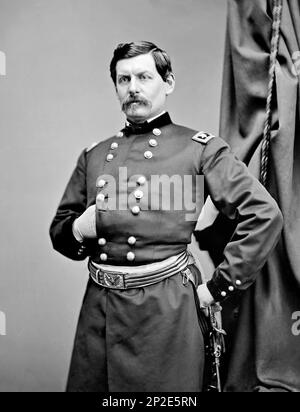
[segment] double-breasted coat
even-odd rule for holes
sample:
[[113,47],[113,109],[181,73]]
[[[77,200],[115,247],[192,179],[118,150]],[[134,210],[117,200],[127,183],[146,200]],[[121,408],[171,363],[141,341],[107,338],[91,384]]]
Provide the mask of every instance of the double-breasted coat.
[[[228,145],[220,138],[172,123],[169,114],[165,113],[148,124],[141,130],[127,129],[81,153],[50,228],[51,239],[56,250],[73,260],[91,259],[94,263],[118,266],[139,266],[161,261],[186,250],[197,222],[205,194],[209,194],[216,207],[228,217],[238,222],[235,232],[224,251],[224,259],[207,285],[216,302],[233,297],[250,286],[277,241],[282,225],[282,217],[275,201],[262,186],[248,171],[245,165],[233,155]],[[157,391],[201,391],[204,366],[204,345],[199,320],[201,316],[195,285],[184,281],[182,274],[178,274],[151,286],[127,290],[114,290],[101,287],[89,280],[78,323],[67,388],[70,391],[114,391],[118,392]],[[72,227],[74,220],[95,202],[97,206],[96,218],[97,238],[80,244],[73,236]],[[167,190],[161,190],[163,179],[155,186],[153,179],[167,177]],[[200,282],[199,271],[193,266],[196,282]]]

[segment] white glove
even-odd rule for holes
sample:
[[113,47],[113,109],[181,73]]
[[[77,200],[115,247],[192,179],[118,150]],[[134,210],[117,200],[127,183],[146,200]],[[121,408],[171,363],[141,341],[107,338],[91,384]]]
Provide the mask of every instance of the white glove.
[[214,304],[215,303],[214,299],[209,290],[207,287],[206,283],[199,285],[197,289],[198,298],[199,296],[200,306],[201,308],[205,308]]
[[198,286],[197,291],[198,296],[200,303],[200,308],[207,318],[208,316],[209,318],[209,307],[211,308],[213,312],[219,311],[220,310],[220,306],[215,303],[214,299],[209,290],[207,287],[206,283],[205,283]]
[[77,241],[81,242],[85,239],[93,239],[97,238],[96,225],[96,205],[92,205],[79,217],[74,221],[73,226],[73,234]]

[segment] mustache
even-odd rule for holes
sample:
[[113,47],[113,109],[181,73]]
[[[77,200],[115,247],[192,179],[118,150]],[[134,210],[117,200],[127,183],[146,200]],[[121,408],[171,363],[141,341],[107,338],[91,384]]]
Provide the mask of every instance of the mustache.
[[142,97],[138,96],[132,97],[133,96],[129,96],[122,104],[122,109],[124,110],[130,106],[131,104],[135,103],[139,103],[143,105],[148,106],[150,105],[150,102],[146,99]]

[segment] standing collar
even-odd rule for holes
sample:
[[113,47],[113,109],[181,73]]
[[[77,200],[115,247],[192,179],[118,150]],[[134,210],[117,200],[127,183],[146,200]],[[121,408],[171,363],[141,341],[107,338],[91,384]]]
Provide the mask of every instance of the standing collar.
[[124,135],[128,136],[131,134],[142,134],[147,133],[151,131],[155,128],[160,128],[167,125],[172,123],[171,119],[168,112],[163,112],[162,114],[149,121],[145,121],[144,123],[138,124],[131,123],[127,122],[127,124],[123,130],[122,131],[126,134]]
[[[141,124],[145,123],[149,123],[156,119],[157,118],[158,118],[167,112],[165,110],[163,111],[159,114],[149,119],[148,119],[144,122]],[[126,126],[133,124],[134,124],[136,123],[130,122],[127,118],[126,121]]]

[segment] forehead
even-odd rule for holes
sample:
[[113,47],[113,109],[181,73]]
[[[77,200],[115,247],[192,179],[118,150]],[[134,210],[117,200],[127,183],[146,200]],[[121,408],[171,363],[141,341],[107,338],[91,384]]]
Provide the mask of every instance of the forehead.
[[116,72],[117,74],[141,72],[149,71],[153,73],[158,73],[156,67],[154,59],[152,55],[153,54],[144,54],[142,55],[138,55],[138,56],[126,59],[123,59],[117,62],[116,68]]

